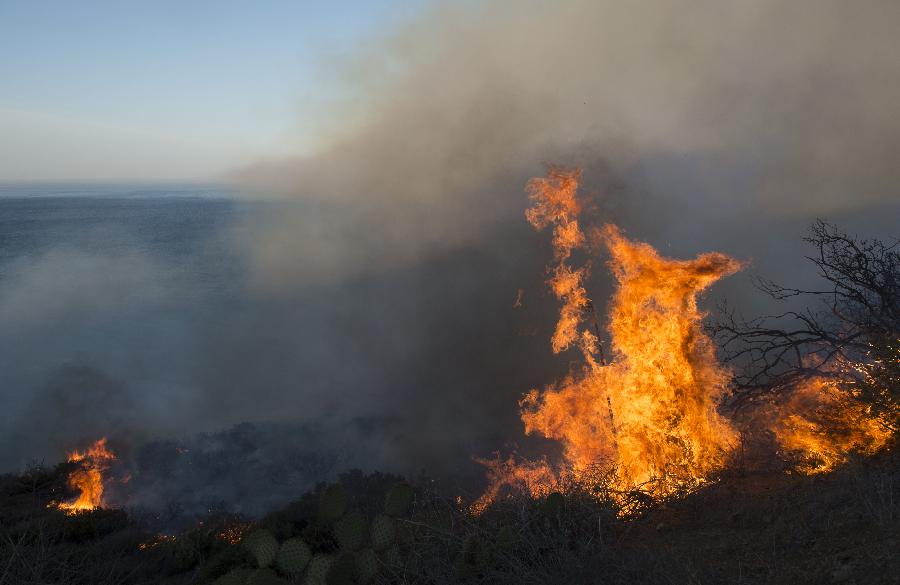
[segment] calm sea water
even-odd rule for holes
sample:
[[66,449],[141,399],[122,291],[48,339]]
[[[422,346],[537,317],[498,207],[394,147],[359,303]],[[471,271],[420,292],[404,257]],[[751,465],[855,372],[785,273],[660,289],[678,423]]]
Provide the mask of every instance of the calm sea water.
[[207,264],[200,272],[214,277],[216,269],[225,270],[230,252],[216,242],[216,238],[235,221],[241,207],[230,190],[212,186],[44,185],[1,185],[0,190],[0,276],[17,259],[38,256],[54,249],[67,249],[90,253],[140,252],[159,259],[190,264],[200,259],[201,253]]
[[52,457],[64,444],[117,425],[135,427],[150,416],[162,419],[196,401],[190,389],[196,385],[198,346],[224,312],[246,304],[241,291],[243,264],[230,235],[251,204],[239,202],[227,188],[205,185],[54,185],[0,185],[0,430],[0,469],[21,465],[23,457]]
[[[112,495],[120,503],[161,508],[176,502],[189,514],[223,503],[233,510],[258,514],[283,503],[343,468],[347,460],[335,443],[371,440],[373,429],[349,425],[281,426],[264,422],[292,403],[299,419],[303,416],[302,382],[321,368],[321,357],[303,358],[323,339],[320,333],[305,335],[322,310],[303,301],[297,307],[255,296],[246,287],[246,257],[234,235],[263,204],[241,201],[229,189],[203,185],[1,185],[0,190],[0,473],[37,461],[55,464],[67,450],[81,447],[101,436],[108,436],[120,457],[116,465],[136,479]],[[241,420],[263,420],[208,435],[202,431],[224,429]],[[264,476],[267,490],[256,488]]]

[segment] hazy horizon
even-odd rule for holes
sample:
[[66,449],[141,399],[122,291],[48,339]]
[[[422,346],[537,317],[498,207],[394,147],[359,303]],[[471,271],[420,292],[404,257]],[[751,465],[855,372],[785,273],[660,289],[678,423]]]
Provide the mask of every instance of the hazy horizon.
[[422,2],[353,0],[338,7],[273,0],[246,6],[207,1],[190,3],[168,2],[127,6],[102,0],[51,5],[0,1],[0,50],[5,56],[0,66],[0,182],[138,182],[224,181],[231,172],[258,158],[307,150],[317,144],[322,103],[346,98],[329,72],[327,61],[354,52],[415,14]]

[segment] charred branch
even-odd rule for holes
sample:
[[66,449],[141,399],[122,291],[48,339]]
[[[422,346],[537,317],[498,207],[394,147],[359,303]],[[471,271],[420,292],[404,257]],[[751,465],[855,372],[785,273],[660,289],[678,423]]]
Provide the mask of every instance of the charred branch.
[[[824,285],[817,289],[792,288],[761,278],[754,281],[755,287],[779,303],[799,299],[809,302],[807,308],[787,310],[763,317],[747,319],[723,304],[719,318],[709,327],[724,355],[724,360],[736,368],[735,389],[731,404],[738,408],[760,394],[776,395],[800,381],[813,376],[850,376],[859,387],[877,385],[882,396],[886,387],[895,401],[897,394],[896,379],[893,374],[898,358],[896,347],[900,334],[900,241],[865,240],[846,234],[833,225],[822,221],[816,221],[805,239],[816,251],[806,258],[815,265]],[[877,364],[874,381],[872,369],[847,367],[860,363]]]

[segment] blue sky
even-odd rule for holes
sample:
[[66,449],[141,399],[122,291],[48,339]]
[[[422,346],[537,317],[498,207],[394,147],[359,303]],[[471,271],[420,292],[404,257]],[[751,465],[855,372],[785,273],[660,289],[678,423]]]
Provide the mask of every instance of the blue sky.
[[315,110],[309,105],[328,100],[330,90],[323,68],[328,59],[351,53],[415,15],[427,0],[344,1],[339,3],[294,1],[82,1],[0,0],[0,155],[0,180],[208,179],[262,155],[295,152],[311,146],[302,129],[314,124]]

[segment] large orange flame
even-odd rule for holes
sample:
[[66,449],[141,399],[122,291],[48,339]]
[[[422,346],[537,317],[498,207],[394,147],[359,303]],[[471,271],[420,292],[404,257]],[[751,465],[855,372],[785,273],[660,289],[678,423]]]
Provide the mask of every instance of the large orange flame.
[[79,465],[69,474],[68,483],[71,488],[79,491],[79,496],[72,502],[62,502],[57,506],[71,514],[81,511],[95,509],[102,506],[104,489],[103,474],[108,469],[110,461],[115,460],[115,455],[106,445],[106,438],[102,438],[93,443],[85,452],[74,451],[68,455],[68,461]]
[[[726,454],[736,441],[736,432],[716,409],[731,376],[718,364],[712,342],[701,329],[702,314],[697,307],[697,294],[719,279],[740,270],[741,263],[721,253],[708,253],[688,261],[663,258],[648,244],[627,240],[616,226],[607,225],[595,233],[610,252],[609,266],[618,284],[608,315],[612,354],[607,364],[597,334],[591,328],[593,306],[584,286],[591,265],[573,266],[570,262],[576,250],[587,248],[587,240],[577,220],[582,207],[577,196],[581,171],[551,168],[547,177],[531,179],[526,187],[533,204],[525,216],[538,231],[552,226],[555,265],[549,268],[548,285],[562,304],[559,319],[551,341],[554,353],[578,346],[585,360],[584,367],[542,391],[531,390],[520,403],[526,433],[536,433],[562,442],[567,474],[578,476],[601,463],[615,468],[618,487],[624,490],[639,487],[653,496],[664,496],[682,482],[699,483],[724,464]],[[475,507],[484,507],[503,485],[521,485],[535,495],[547,491],[549,467],[545,463],[498,461],[490,465],[491,486]]]
[[579,332],[588,367],[544,391],[531,391],[522,402],[522,417],[527,433],[538,433],[563,442],[567,463],[576,470],[604,461],[615,463],[625,484],[634,486],[668,478],[699,481],[724,463],[724,455],[735,442],[736,434],[728,422],[716,412],[718,402],[728,385],[729,375],[716,361],[714,346],[700,327],[702,316],[695,299],[701,291],[720,278],[738,270],[741,263],[723,254],[709,253],[690,261],[664,259],[649,245],[626,240],[615,226],[607,225],[602,234],[611,256],[610,266],[619,286],[609,310],[609,331],[612,342],[612,361],[606,366],[592,356],[596,338],[586,329]]

